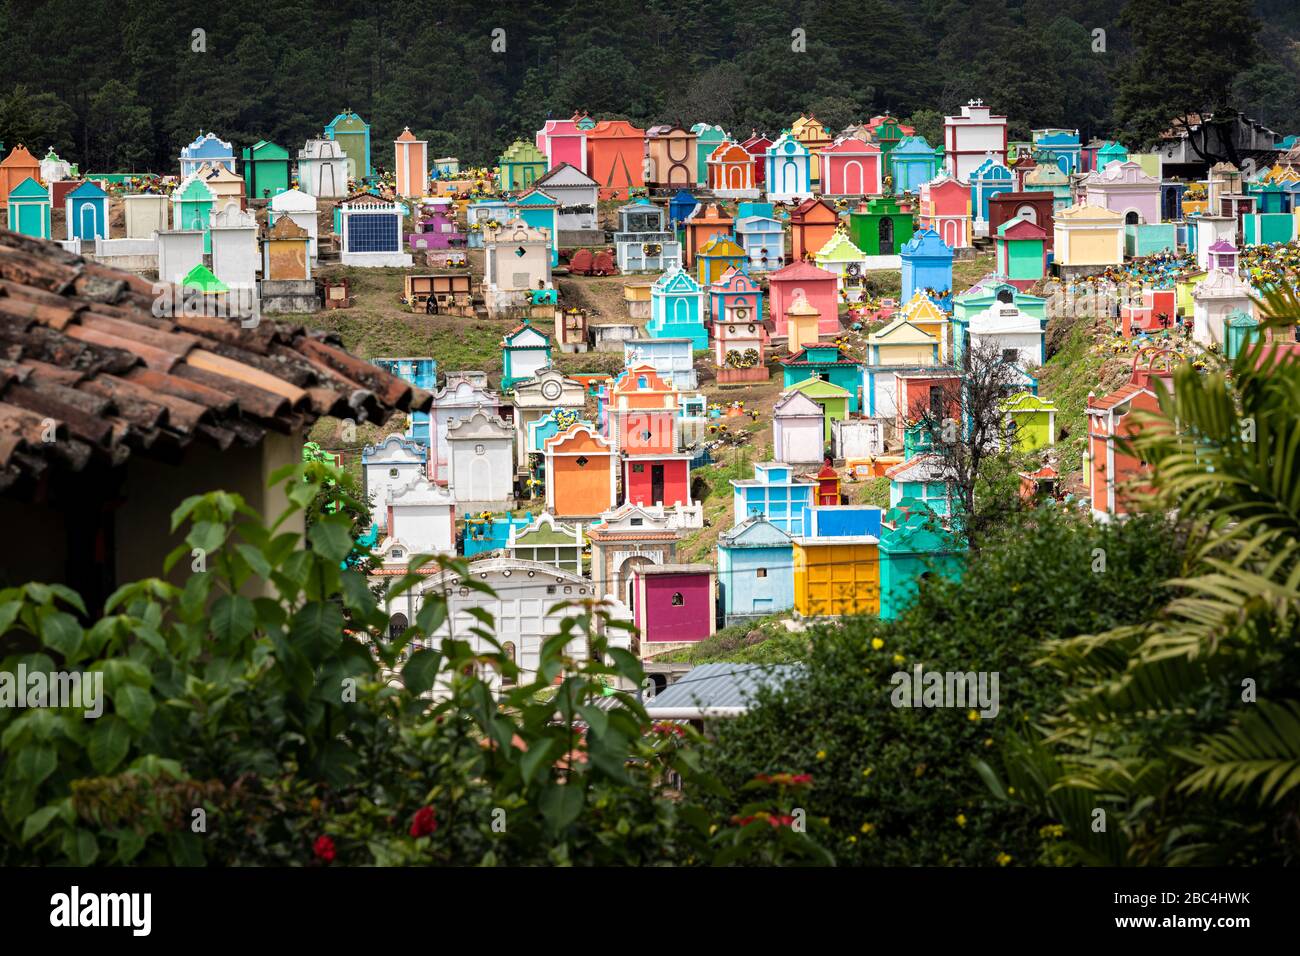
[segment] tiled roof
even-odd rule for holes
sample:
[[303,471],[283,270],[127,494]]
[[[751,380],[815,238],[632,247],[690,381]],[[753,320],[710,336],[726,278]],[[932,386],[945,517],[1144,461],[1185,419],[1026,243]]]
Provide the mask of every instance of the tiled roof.
[[611,531],[604,531],[597,528],[593,528],[585,533],[588,538],[600,541],[659,541],[679,536],[678,530],[674,528],[651,528],[635,530]]
[[806,261],[799,261],[769,274],[769,281],[773,279],[800,281],[837,279],[836,274]]
[[884,475],[893,481],[935,481],[943,479],[945,471],[941,457],[937,454],[925,453],[887,468]]
[[[782,364],[788,366],[827,366],[831,365],[844,366],[857,366],[861,364],[843,353],[841,349],[835,347],[836,358],[832,360],[814,359],[807,357],[808,348],[803,348],[792,354],[778,359]],[[812,348],[833,348],[829,345],[820,345]]]
[[236,442],[254,446],[270,431],[297,435],[325,414],[381,424],[398,412],[428,409],[432,396],[342,349],[335,337],[263,318],[254,328],[244,328],[234,320],[198,315],[154,316],[155,293],[149,281],[68,254],[58,245],[0,230],[0,491],[22,478],[37,478],[51,468],[79,471],[93,462],[119,466],[132,454],[171,454],[199,439],[226,449]]
[[1105,411],[1123,403],[1146,390],[1142,384],[1128,383],[1121,386],[1114,391],[1104,396],[1096,396],[1088,398],[1086,405],[1087,410]]

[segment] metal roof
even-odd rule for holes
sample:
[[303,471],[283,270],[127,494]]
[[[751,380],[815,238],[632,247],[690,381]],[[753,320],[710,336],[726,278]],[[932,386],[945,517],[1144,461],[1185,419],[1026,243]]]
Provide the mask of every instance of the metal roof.
[[750,664],[716,663],[696,666],[645,704],[647,712],[652,719],[720,717],[736,716],[747,711],[751,700],[762,687],[780,685],[798,672],[802,666],[797,664]]

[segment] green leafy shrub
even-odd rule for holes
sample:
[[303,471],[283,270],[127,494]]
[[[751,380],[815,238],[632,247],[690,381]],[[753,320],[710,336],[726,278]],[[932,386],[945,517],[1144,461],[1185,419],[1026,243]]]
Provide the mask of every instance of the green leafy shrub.
[[[815,782],[803,805],[811,818],[825,819],[838,862],[877,865],[989,865],[1034,862],[1039,850],[1038,821],[990,795],[971,768],[972,759],[996,753],[999,740],[1054,710],[1062,697],[1056,676],[1035,664],[1049,644],[1096,628],[1145,619],[1162,601],[1163,580],[1176,568],[1180,547],[1171,530],[1161,521],[1146,518],[1106,527],[1057,507],[1020,514],[973,560],[961,582],[925,581],[918,602],[893,623],[862,618],[816,629],[804,670],[778,690],[763,691],[748,715],[720,724],[715,748],[705,752],[705,769],[720,778],[730,792],[761,771],[810,772]],[[971,709],[926,709],[893,706],[891,676],[919,664],[927,671],[999,672],[1000,709],[994,719],[972,719]],[[1106,552],[1105,572],[1094,572],[1097,548]],[[713,805],[724,813],[734,802],[729,798]]]
[[[174,513],[173,526],[189,525],[186,537],[166,565],[195,556],[195,569],[180,587],[156,578],[123,586],[89,627],[79,596],[65,588],[35,584],[0,591],[0,632],[17,636],[0,668],[101,674],[108,703],[97,720],[65,708],[0,709],[0,864],[657,864],[829,860],[810,832],[710,816],[698,799],[720,785],[699,769],[699,738],[676,724],[652,727],[636,697],[616,687],[638,687],[645,676],[635,656],[607,642],[610,627],[598,602],[581,605],[542,646],[536,676],[526,681],[492,634],[491,616],[483,613],[474,629],[491,651],[450,639],[428,646],[447,614],[445,601],[430,593],[410,630],[390,640],[386,613],[360,572],[339,567],[354,549],[354,517],[363,507],[340,481],[331,491],[345,507],[313,515],[305,549],[284,522],[321,499],[322,488],[341,475],[309,461],[275,477],[289,482],[290,511],[268,527],[238,497],[219,492],[189,499]],[[422,581],[417,565],[387,588],[394,597]],[[493,670],[516,682],[502,694],[488,680]],[[483,591],[459,561],[438,561]]]
[[[1046,648],[1045,669],[1065,690],[1049,722],[1006,741],[1001,768],[981,767],[990,791],[1045,822],[1053,833],[1041,849],[1044,861],[1118,865],[1279,865],[1300,859],[1296,822],[1300,812],[1300,659],[1296,651],[1300,628],[1300,424],[1296,414],[1300,364],[1293,356],[1269,356],[1267,345],[1259,341],[1228,364],[1215,363],[1205,375],[1185,364],[1174,373],[1174,393],[1164,397],[1160,413],[1144,417],[1134,452],[1154,467],[1149,503],[1160,513],[1176,511],[1191,533],[1188,566],[1170,584],[1167,604],[1127,626],[1089,627],[1081,636]],[[1263,327],[1289,336],[1300,311],[1294,292],[1267,296]]]

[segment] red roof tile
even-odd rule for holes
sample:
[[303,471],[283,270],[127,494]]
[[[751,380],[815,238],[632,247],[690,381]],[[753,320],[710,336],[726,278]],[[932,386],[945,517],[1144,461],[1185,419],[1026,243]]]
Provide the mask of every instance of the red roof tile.
[[301,433],[324,414],[382,424],[395,413],[428,409],[432,396],[370,363],[348,354],[331,335],[265,319],[249,329],[232,320],[203,316],[160,317],[153,314],[154,290],[147,280],[82,259],[54,245],[0,229],[0,491],[53,467],[79,471],[96,460],[111,467],[157,446],[172,452],[199,439],[225,449],[235,442],[256,445],[268,432]]
[[835,273],[820,268],[810,262],[800,261],[768,274],[769,283],[772,279],[798,281],[838,279]]

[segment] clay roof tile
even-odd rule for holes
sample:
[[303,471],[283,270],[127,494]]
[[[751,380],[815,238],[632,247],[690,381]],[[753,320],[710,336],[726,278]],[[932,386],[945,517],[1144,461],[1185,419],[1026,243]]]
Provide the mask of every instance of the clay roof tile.
[[338,415],[383,424],[395,413],[429,409],[432,396],[384,370],[345,352],[336,337],[265,319],[248,329],[233,320],[206,315],[154,315],[155,289],[146,279],[85,260],[53,244],[0,229],[0,492],[56,469],[79,471],[96,459],[111,468],[134,454],[174,456],[192,441],[203,440],[222,448],[260,443],[269,429],[290,433],[304,430],[322,415]]

